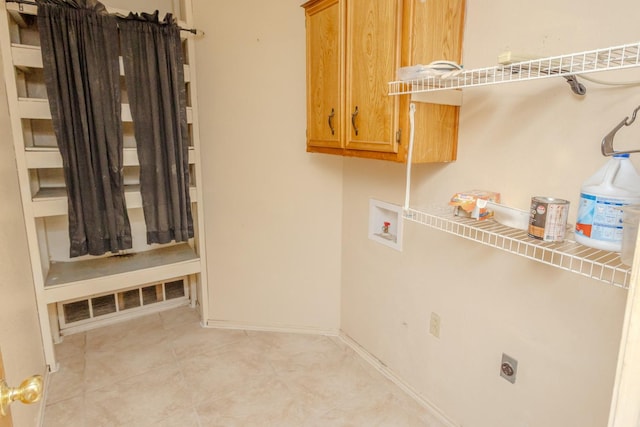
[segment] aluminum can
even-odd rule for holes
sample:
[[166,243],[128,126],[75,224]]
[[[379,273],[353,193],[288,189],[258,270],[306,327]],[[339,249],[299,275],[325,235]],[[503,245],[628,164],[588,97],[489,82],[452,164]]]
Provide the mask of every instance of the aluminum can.
[[564,241],[567,228],[567,223],[569,207],[569,201],[555,198],[538,196],[531,199],[530,219],[529,223],[528,236],[548,242],[560,242]]

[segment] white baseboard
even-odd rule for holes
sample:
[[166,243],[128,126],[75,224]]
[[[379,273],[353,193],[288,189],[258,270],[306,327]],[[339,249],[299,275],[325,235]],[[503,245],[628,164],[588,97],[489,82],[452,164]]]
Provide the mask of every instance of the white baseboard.
[[430,401],[421,396],[416,390],[403,379],[396,374],[368,351],[347,335],[342,330],[328,330],[312,328],[306,328],[277,325],[257,325],[246,323],[215,320],[208,320],[202,327],[213,328],[269,332],[294,333],[322,335],[336,337],[348,346],[384,376],[395,384],[422,406],[447,427],[461,427],[447,417],[442,410]]
[[390,369],[378,359],[350,337],[341,331],[339,337],[341,340],[383,375],[390,380],[404,391],[418,403],[428,410],[429,412],[447,427],[461,427],[446,416],[442,410],[430,401],[422,396],[410,385],[402,378],[397,375],[394,371]]
[[243,330],[270,332],[291,333],[310,334],[339,337],[340,331],[336,329],[326,329],[306,327],[297,327],[285,325],[257,325],[249,323],[217,320],[207,320],[204,327],[211,328]]

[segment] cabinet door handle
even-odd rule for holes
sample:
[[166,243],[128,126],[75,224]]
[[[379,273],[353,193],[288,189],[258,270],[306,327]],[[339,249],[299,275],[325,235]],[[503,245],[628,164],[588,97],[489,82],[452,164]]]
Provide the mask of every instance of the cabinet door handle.
[[358,136],[358,128],[356,124],[356,116],[358,115],[359,111],[358,106],[356,106],[354,111],[352,114],[352,126],[355,132],[355,135]]
[[331,131],[331,134],[334,135],[335,133],[333,122],[333,121],[335,114],[334,107],[333,109],[332,107],[331,112],[328,117],[328,124]]

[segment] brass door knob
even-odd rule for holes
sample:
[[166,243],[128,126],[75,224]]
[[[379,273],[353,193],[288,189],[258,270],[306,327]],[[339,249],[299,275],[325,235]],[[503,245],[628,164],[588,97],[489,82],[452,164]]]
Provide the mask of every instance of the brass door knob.
[[22,403],[29,404],[37,402],[41,397],[43,389],[43,378],[39,375],[35,375],[26,379],[16,388],[9,387],[4,379],[0,379],[0,414],[3,416],[7,415],[9,405],[16,400],[20,400]]

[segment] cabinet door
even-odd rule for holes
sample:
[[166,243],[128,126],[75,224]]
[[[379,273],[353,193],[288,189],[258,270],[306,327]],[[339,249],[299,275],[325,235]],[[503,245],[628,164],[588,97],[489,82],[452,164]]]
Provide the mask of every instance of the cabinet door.
[[345,119],[349,121],[346,125],[346,149],[397,153],[397,97],[387,96],[387,84],[394,79],[399,62],[399,55],[402,0],[350,0],[347,5],[347,50],[346,85],[347,89]]
[[342,47],[341,2],[337,0],[319,2],[306,10],[307,54],[307,146],[341,148],[342,121],[341,92]]
[[[428,64],[435,60],[447,60],[461,63],[462,39],[464,22],[465,0],[431,0],[424,2],[412,0],[405,2],[403,14],[403,43],[402,66],[410,66],[418,64]],[[459,106],[454,106],[420,102],[415,102],[415,138],[412,159],[414,163],[447,162],[456,160],[458,130]],[[409,107],[411,100],[410,96],[400,96],[400,113],[399,117],[402,129],[408,129],[402,136],[400,159],[406,160],[406,151],[409,140]]]

